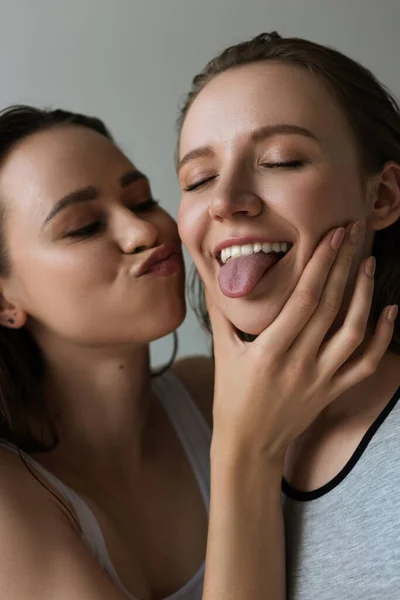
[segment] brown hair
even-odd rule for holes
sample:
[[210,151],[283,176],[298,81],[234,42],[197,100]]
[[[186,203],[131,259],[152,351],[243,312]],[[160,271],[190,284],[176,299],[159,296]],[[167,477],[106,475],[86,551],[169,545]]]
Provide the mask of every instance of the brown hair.
[[[193,102],[205,86],[218,75],[228,70],[241,66],[264,61],[273,61],[304,68],[321,80],[335,96],[347,119],[357,145],[363,171],[370,174],[379,172],[389,160],[400,164],[400,109],[394,97],[377,80],[369,70],[336,50],[300,38],[283,38],[276,32],[262,34],[248,41],[229,47],[208,63],[202,71],[194,77],[191,88],[182,106],[178,120],[178,143],[184,121]],[[400,304],[400,219],[392,225],[375,234],[373,252],[377,262],[373,303],[371,311],[371,322],[374,327],[384,307],[390,304]],[[201,321],[210,331],[210,326],[204,300],[204,292],[202,283],[194,269],[190,284],[190,302]],[[398,319],[390,347],[392,351],[400,354],[400,321]]]
[[[0,438],[8,440],[27,452],[51,450],[58,444],[58,437],[40,393],[40,385],[44,370],[44,362],[39,347],[26,328],[15,330],[0,326]],[[42,110],[27,106],[13,106],[0,112],[0,165],[16,145],[20,141],[37,132],[61,126],[72,125],[81,126],[95,131],[112,140],[111,135],[100,119],[61,110]],[[0,277],[7,277],[13,268],[7,252],[7,245],[1,230],[1,221],[4,216],[4,209],[0,209]],[[31,427],[32,422],[42,426],[47,424],[52,436],[52,442],[48,443],[36,438]]]

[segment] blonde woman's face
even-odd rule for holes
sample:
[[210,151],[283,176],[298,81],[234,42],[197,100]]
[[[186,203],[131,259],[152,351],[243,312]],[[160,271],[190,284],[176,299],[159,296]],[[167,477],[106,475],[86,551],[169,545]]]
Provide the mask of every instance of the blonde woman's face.
[[[332,228],[367,217],[367,206],[354,141],[344,116],[325,86],[318,79],[302,69],[276,63],[260,63],[230,70],[216,77],[200,92],[189,110],[182,129],[179,152],[180,157],[179,179],[182,197],[178,221],[179,232],[211,297],[237,328],[256,335],[274,320],[288,299],[321,238]],[[362,256],[361,252],[354,265],[353,277]]]

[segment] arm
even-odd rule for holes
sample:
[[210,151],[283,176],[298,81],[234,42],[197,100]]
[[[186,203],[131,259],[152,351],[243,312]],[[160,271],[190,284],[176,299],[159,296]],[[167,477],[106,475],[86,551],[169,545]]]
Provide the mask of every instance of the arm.
[[211,476],[211,504],[205,582],[203,600],[280,600],[285,598],[285,564],[284,535],[281,502],[281,488],[282,470],[276,465],[267,465],[263,458],[249,457],[244,452],[239,455],[226,448],[214,446],[212,451]]
[[[262,456],[250,461],[243,450],[234,451],[235,444],[225,444],[214,435],[211,454],[211,496],[204,595],[204,600],[234,600],[267,599],[260,591],[268,589],[272,599],[285,597],[285,581],[283,531],[281,504],[281,491],[282,469],[272,463],[268,466]],[[214,379],[214,365],[212,360],[204,356],[194,356],[181,359],[175,363],[173,370],[191,394],[208,423],[212,427]]]

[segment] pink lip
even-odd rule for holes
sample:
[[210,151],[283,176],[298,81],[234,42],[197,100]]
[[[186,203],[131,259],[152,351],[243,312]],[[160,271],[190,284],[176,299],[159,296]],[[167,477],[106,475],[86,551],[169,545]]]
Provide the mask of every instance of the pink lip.
[[181,244],[176,242],[171,242],[169,243],[164,243],[153,250],[146,260],[135,268],[133,274],[138,277],[149,273],[158,265],[173,257],[178,257],[182,260],[182,251]]
[[271,243],[289,241],[282,239],[276,239],[266,238],[262,236],[250,235],[252,236],[236,237],[229,238],[220,243],[215,247],[214,252],[214,256],[218,257],[221,252],[224,248],[230,247],[236,245],[242,245],[256,243],[258,242],[263,243]]

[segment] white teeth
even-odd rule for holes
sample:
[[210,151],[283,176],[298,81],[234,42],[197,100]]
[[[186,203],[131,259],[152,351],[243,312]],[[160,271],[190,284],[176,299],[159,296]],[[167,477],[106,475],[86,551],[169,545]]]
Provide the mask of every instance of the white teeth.
[[223,264],[224,264],[231,258],[237,258],[243,256],[247,256],[262,251],[267,254],[272,252],[279,253],[287,253],[290,248],[290,244],[286,242],[263,243],[259,242],[252,244],[247,244],[240,246],[238,245],[229,247],[222,249],[220,257]]
[[253,249],[253,245],[251,244],[247,244],[249,245],[245,245],[241,246],[241,251],[242,255],[247,256],[253,254],[254,250]]
[[231,258],[233,258],[240,257],[242,254],[241,250],[241,246],[232,246],[231,249]]
[[272,249],[272,244],[268,243],[264,243],[263,245],[262,243],[262,249],[264,253],[269,253],[271,252],[273,248]]
[[227,261],[231,256],[231,254],[232,248],[224,248],[221,252],[221,261],[224,263],[228,262]]

